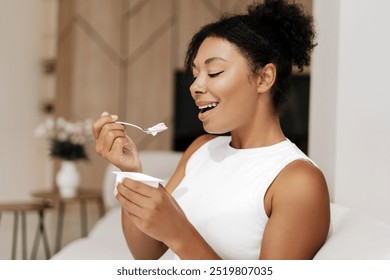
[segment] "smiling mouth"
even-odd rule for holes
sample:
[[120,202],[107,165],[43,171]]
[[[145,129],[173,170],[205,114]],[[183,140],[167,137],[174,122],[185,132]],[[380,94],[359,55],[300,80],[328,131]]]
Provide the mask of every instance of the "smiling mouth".
[[198,107],[200,111],[200,113],[204,113],[208,111],[213,109],[218,106],[219,103],[217,102],[213,102],[215,103],[206,104],[208,105],[198,106]]

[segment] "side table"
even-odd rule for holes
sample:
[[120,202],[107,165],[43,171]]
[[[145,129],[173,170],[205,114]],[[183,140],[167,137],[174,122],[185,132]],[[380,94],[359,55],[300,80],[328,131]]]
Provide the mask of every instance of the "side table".
[[37,191],[32,193],[32,196],[43,199],[43,203],[58,205],[58,214],[56,234],[55,249],[54,253],[58,252],[61,248],[61,244],[63,227],[65,210],[66,204],[74,202],[79,203],[80,207],[81,233],[82,238],[83,237],[87,236],[88,232],[87,215],[87,201],[94,201],[98,204],[99,217],[103,216],[105,211],[103,199],[101,191],[90,189],[80,188],[76,196],[72,197],[63,197],[59,194],[58,189],[47,191]]
[[35,211],[38,213],[39,221],[32,251],[31,255],[31,259],[35,259],[37,254],[40,236],[42,236],[46,257],[48,260],[50,257],[50,252],[48,240],[44,224],[44,210],[49,206],[42,203],[26,202],[20,202],[16,203],[0,203],[0,219],[2,212],[13,212],[14,214],[13,238],[12,245],[12,254],[11,259],[16,259],[17,236],[18,234],[18,224],[19,215],[21,215],[22,237],[22,258],[26,260],[27,258],[27,247],[26,224],[26,212],[31,211]]

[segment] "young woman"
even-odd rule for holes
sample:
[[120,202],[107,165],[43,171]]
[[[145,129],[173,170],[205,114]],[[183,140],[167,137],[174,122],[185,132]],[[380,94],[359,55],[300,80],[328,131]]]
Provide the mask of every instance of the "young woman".
[[[266,1],[249,7],[247,14],[230,16],[205,26],[195,35],[189,45],[185,65],[194,77],[190,90],[205,130],[210,134],[199,137],[188,147],[171,179],[165,187],[156,188],[128,179],[118,186],[117,199],[122,207],[122,219],[123,231],[131,252],[136,259],[159,259],[169,248],[181,259],[312,259],[326,240],[330,221],[329,198],[326,182],[320,169],[303,153],[285,137],[279,123],[279,115],[288,94],[292,65],[296,65],[301,69],[310,62],[310,53],[313,47],[314,32],[311,18],[305,15],[299,6],[282,1]],[[135,145],[127,135],[123,126],[115,123],[117,116],[104,113],[93,125],[96,142],[96,152],[124,171],[143,172]],[[229,132],[231,136],[216,136]]]

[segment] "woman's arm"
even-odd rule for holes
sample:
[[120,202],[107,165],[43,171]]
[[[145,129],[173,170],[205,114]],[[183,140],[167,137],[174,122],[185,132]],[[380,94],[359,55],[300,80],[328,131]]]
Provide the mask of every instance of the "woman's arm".
[[[182,258],[216,258],[217,256],[187,219],[185,215],[171,194],[184,177],[187,161],[198,148],[215,136],[205,135],[195,140],[185,152],[173,175],[165,188],[161,186],[157,189],[147,185],[126,178],[123,183],[117,186],[118,193],[117,198],[122,207],[122,228],[127,244],[135,259],[158,259],[164,254],[169,246]],[[123,125],[115,123],[119,117],[104,112],[100,118],[93,123],[93,130],[96,141],[95,148],[97,153],[110,162],[125,171],[142,172],[142,167],[135,144],[127,135]]]
[[128,179],[117,186],[118,193],[117,198],[122,207],[122,225],[124,234],[129,248],[136,259],[157,259],[161,257],[169,247],[182,259],[212,259],[219,258],[215,252],[213,251],[187,219],[185,215],[171,194],[184,177],[186,164],[188,160],[195,151],[214,136],[204,135],[195,140],[184,153],[173,175],[165,188],[161,186],[157,189],[147,185]]
[[286,166],[278,176],[270,187],[265,197],[265,208],[269,218],[263,237],[260,259],[312,259],[327,239],[330,221],[330,207],[328,190],[325,179],[321,171],[316,167],[307,161],[297,160]]

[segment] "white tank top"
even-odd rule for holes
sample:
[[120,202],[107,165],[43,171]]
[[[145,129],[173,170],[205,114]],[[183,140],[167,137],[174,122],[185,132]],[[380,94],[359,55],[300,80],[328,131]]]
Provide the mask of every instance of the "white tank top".
[[276,177],[283,168],[294,160],[302,159],[309,160],[307,156],[292,143],[288,139],[275,145],[265,147],[248,149],[236,149],[230,146],[231,136],[220,136],[204,144],[192,155],[187,164],[183,180],[175,190],[173,195],[186,214],[189,220],[195,227],[206,241],[222,259],[259,259],[263,233],[268,219],[264,207],[264,197],[267,190]]

